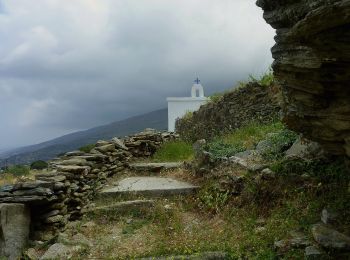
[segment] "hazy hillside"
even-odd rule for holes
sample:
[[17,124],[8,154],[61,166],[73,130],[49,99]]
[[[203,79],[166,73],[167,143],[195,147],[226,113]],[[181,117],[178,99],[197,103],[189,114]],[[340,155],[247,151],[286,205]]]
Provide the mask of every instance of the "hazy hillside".
[[0,167],[4,167],[6,159],[8,164],[18,164],[29,163],[36,160],[46,160],[51,159],[61,153],[74,150],[84,145],[96,142],[101,139],[110,139],[116,136],[123,136],[138,132],[146,128],[154,128],[159,130],[163,130],[167,128],[167,109],[163,109],[115,122],[83,131],[81,131],[66,135],[49,141],[34,145],[18,148],[1,154]]

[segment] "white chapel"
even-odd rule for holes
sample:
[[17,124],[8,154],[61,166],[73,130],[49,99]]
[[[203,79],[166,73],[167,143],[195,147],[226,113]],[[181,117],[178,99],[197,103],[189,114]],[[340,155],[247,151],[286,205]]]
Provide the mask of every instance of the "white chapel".
[[187,112],[191,112],[195,111],[199,109],[201,105],[205,104],[209,100],[204,94],[204,89],[200,82],[198,78],[194,81],[191,91],[191,97],[167,97],[168,107],[168,132],[175,132],[175,125],[176,119],[184,116]]

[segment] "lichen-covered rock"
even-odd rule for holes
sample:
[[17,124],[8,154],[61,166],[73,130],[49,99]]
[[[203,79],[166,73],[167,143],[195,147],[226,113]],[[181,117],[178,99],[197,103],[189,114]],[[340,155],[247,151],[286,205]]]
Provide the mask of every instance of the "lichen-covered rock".
[[304,255],[306,260],[319,260],[326,259],[325,254],[323,251],[315,246],[309,246],[305,248],[305,253]]
[[333,209],[331,208],[325,208],[322,210],[321,217],[321,221],[325,224],[337,224],[339,220],[339,213]]
[[125,145],[123,141],[116,137],[115,136],[112,140],[118,149],[119,148],[124,149],[124,150],[128,150],[128,149]]
[[322,148],[318,143],[314,142],[311,141],[304,138],[299,137],[294,143],[285,153],[286,157],[289,158],[295,157],[303,159],[322,159],[326,157],[325,151]]
[[74,253],[79,251],[83,249],[79,246],[67,246],[63,244],[59,243],[56,243],[51,246],[40,259],[41,260],[63,259],[70,259]]
[[350,156],[350,24],[350,0],[295,0],[291,1],[269,0],[258,0],[257,5],[263,8],[265,20],[275,29],[277,34],[275,38],[276,44],[272,49],[272,55],[275,60],[273,64],[274,74],[282,88],[284,100],[283,112],[285,121],[290,128],[304,134],[307,138],[319,142],[328,152],[339,155],[346,154]]
[[315,224],[312,228],[312,234],[315,240],[318,243],[323,247],[328,249],[339,250],[343,250],[350,251],[350,237],[347,236],[333,229],[329,226],[322,224]]

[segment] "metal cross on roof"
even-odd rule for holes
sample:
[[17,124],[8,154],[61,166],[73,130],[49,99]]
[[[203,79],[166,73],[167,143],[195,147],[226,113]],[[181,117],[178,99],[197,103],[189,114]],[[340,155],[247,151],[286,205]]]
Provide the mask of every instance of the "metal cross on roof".
[[197,76],[197,78],[194,82],[197,84],[201,83],[200,82],[199,78]]

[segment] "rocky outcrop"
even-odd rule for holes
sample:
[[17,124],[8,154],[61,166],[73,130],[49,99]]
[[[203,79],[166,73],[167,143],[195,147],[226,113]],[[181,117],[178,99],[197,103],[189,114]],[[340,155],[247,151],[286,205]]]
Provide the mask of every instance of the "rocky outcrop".
[[87,209],[89,201],[93,199],[96,193],[103,185],[109,177],[119,173],[129,167],[129,162],[136,157],[147,157],[152,155],[162,143],[176,138],[176,135],[168,133],[163,133],[148,129],[145,131],[132,136],[127,137],[122,140],[115,138],[109,141],[98,141],[93,149],[88,153],[77,151],[69,152],[62,156],[50,162],[50,172],[35,175],[36,180],[9,185],[0,187],[0,203],[22,203],[28,205],[31,211],[32,221],[32,235],[34,239],[47,240],[51,238],[60,230],[64,229],[68,221],[73,221],[80,218]]
[[252,122],[268,123],[278,118],[280,109],[278,96],[279,90],[274,86],[265,87],[255,83],[249,83],[245,86],[234,90],[225,94],[217,101],[213,101],[201,106],[200,110],[193,112],[193,116],[186,116],[176,121],[176,130],[184,140],[194,142],[200,139],[204,139],[209,140],[218,135],[232,130],[248,124]]
[[276,44],[272,49],[272,55],[275,60],[273,66],[275,76],[282,88],[284,99],[284,120],[290,128],[302,133],[307,137],[318,142],[330,153],[341,155],[346,154],[350,156],[350,30],[350,1],[346,0],[258,0],[257,5],[263,8],[265,20],[275,29],[277,34],[275,38]]

